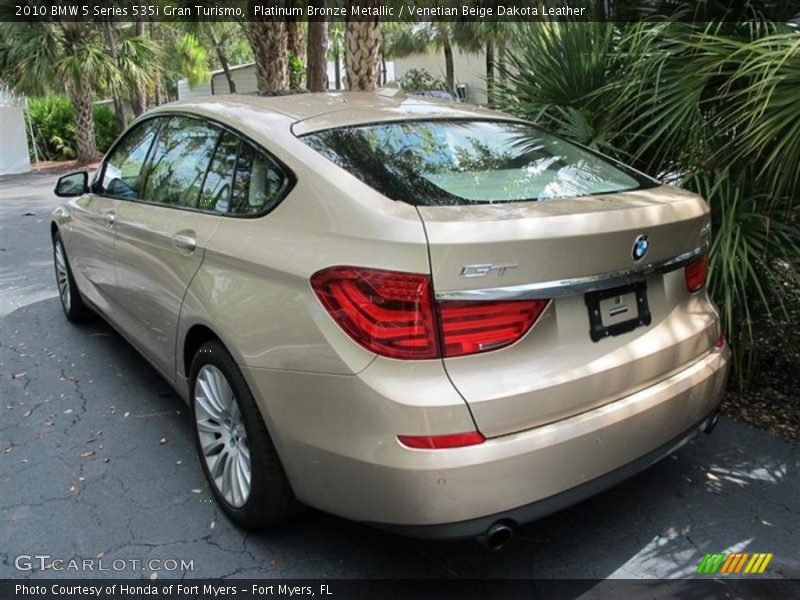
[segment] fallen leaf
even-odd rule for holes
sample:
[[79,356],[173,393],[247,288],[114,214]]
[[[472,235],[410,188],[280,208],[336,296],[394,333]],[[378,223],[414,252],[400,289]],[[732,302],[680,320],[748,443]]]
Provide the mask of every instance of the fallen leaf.
[[713,481],[719,481],[720,479],[719,477],[714,474],[710,472],[707,472],[706,474],[707,478]]
[[275,559],[271,559],[269,562],[269,566],[271,567],[275,567],[276,566],[278,561]]
[[212,529],[212,531],[215,527],[215,521],[212,521],[209,526],[209,529]]
[[4,454],[8,454],[12,452],[13,450],[13,446],[6,447],[3,451]]
[[104,458],[104,463],[108,463],[110,462],[110,458]]
[[77,491],[77,486],[74,484],[72,484],[69,489],[71,493],[72,491],[73,493]]
[[769,522],[765,520],[761,520],[761,523],[769,527],[773,527],[773,525]]
[[93,451],[85,451],[80,454],[80,457],[83,458],[89,457],[95,454],[95,452]]
[[96,555],[96,559],[98,559],[102,558],[105,554],[105,552],[100,552]]
[[73,409],[69,409],[65,410],[63,414],[71,414],[73,411]]
[[130,413],[128,410],[127,412],[125,412],[123,416],[125,417],[123,418],[125,418],[129,417]]
[[32,413],[32,409],[30,409],[24,412],[23,415],[25,417],[29,417]]
[[18,379],[26,376],[27,375],[27,371],[20,371],[22,372],[17,372],[12,374],[12,379]]
[[79,476],[78,480],[81,481],[81,482],[86,480],[86,477],[84,476]]
[[176,460],[176,465],[181,465],[182,463],[181,459],[180,461],[179,459],[177,462]]
[[199,494],[203,491],[200,489],[196,488],[191,490],[193,492],[191,493]]
[[162,445],[167,443],[167,439],[168,438],[164,437],[160,439],[160,444]]

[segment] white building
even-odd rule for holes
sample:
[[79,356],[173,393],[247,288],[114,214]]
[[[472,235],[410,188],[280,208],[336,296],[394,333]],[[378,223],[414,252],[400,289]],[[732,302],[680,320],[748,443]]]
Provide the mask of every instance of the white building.
[[[211,77],[208,83],[200,84],[191,90],[186,79],[181,79],[178,83],[178,98],[181,100],[210,95],[226,94],[230,93],[228,81],[223,70],[219,69],[211,73]],[[257,84],[254,63],[235,66],[230,68],[231,74],[236,86],[236,92],[245,94],[257,91]],[[335,61],[328,61],[328,73],[329,89],[335,89]],[[394,80],[395,76],[394,64],[387,61],[387,81]],[[345,68],[343,60],[340,65],[340,71],[343,88],[346,84],[345,79]]]
[[0,87],[0,132],[2,132],[2,141],[0,145],[0,175],[30,172],[31,167],[28,150],[26,121],[24,115],[25,100],[12,94],[4,87]]
[[[485,56],[484,52],[474,53],[466,53],[454,48],[453,53],[454,72],[456,85],[463,84],[467,85],[465,101],[474,104],[485,104],[487,100],[485,78]],[[424,69],[437,79],[446,80],[446,73],[445,60],[443,51],[431,50],[423,54],[416,54],[394,60],[394,74],[397,79],[401,79],[407,71],[413,69]]]

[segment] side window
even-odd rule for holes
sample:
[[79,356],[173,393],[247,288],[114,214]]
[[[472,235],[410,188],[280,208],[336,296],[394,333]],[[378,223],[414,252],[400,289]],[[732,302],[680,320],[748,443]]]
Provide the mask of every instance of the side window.
[[231,133],[225,132],[218,145],[209,169],[201,192],[199,204],[199,209],[225,213],[229,212],[229,200],[233,183],[233,177],[236,159],[240,143],[239,139]]
[[283,188],[286,178],[280,169],[272,160],[249,144],[243,141],[236,162],[236,168],[229,210],[229,214],[245,215],[258,213],[271,208],[278,199],[279,194]]
[[149,202],[185,207],[196,207],[205,174],[210,162],[221,130],[207,124],[200,120],[186,117],[174,117],[169,120],[162,129],[155,142],[148,165],[143,199]]
[[156,118],[146,121],[134,127],[121,141],[115,148],[106,162],[103,172],[100,193],[124,198],[137,199],[141,197],[142,185],[144,177],[143,166],[149,150],[158,129],[164,120]]

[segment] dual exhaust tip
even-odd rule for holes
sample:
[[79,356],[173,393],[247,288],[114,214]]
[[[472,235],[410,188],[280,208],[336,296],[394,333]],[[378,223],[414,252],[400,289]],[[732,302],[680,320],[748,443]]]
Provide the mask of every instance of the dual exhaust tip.
[[[477,542],[490,551],[499,551],[508,545],[512,540],[514,535],[513,522],[507,521],[497,521],[490,526],[484,533],[476,538]],[[719,413],[715,413],[702,427],[702,431],[707,434],[711,433],[718,423]]]

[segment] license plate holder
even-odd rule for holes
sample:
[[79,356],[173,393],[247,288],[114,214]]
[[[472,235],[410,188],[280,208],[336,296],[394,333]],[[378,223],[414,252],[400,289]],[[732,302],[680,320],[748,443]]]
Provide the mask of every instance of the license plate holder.
[[590,336],[593,342],[598,342],[606,337],[620,335],[631,331],[641,326],[649,326],[652,321],[648,303],[646,281],[640,281],[628,285],[592,292],[585,294],[585,302],[588,310],[590,322]]

